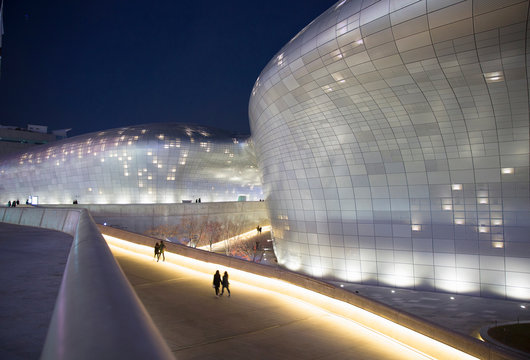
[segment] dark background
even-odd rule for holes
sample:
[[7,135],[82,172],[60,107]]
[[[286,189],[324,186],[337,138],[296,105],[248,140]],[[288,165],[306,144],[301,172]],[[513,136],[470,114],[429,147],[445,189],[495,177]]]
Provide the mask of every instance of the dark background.
[[0,84],[0,124],[24,127],[28,124],[48,125],[50,130],[72,128],[69,136],[115,127],[153,122],[185,122],[217,127],[245,134],[249,134],[248,101],[254,82],[270,59],[305,26],[336,2],[327,0],[208,1],[82,0],[4,0],[4,29]]

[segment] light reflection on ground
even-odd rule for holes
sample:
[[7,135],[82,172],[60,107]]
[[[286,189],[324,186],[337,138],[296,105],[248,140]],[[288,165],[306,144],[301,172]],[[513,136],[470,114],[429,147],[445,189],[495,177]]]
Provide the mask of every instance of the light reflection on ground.
[[[206,263],[171,253],[166,252],[166,263],[153,265],[162,265],[172,271],[184,273],[187,278],[194,278],[198,281],[205,283],[206,288],[211,281],[212,274],[218,269],[230,272],[231,287],[236,287],[241,291],[267,293],[267,302],[273,302],[274,306],[289,307],[294,314],[304,310],[316,317],[325,317],[327,322],[326,329],[326,337],[342,338],[346,334],[355,334],[355,337],[361,336],[360,341],[371,350],[377,349],[378,355],[373,358],[389,357],[394,358],[399,354],[406,358],[432,358],[475,359],[455,349],[395,324],[387,320],[348,304],[338,301],[279,280],[267,278],[237,270],[223,267],[216,264]],[[104,235],[115,256],[139,258],[152,263],[153,248],[132,243],[109,236]],[[373,342],[369,346],[366,342]],[[330,327],[329,321],[333,323]]]

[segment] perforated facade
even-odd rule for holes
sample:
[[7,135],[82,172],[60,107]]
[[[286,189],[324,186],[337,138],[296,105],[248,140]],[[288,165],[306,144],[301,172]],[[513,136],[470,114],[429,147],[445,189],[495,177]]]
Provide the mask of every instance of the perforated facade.
[[307,26],[275,55],[256,81],[249,104],[252,135],[258,157],[271,216],[277,257],[283,266],[318,277],[382,285],[488,296],[530,299],[530,242],[528,64],[527,27],[528,1],[390,0],[368,1],[343,1],[339,2]]
[[71,204],[74,200],[87,204],[172,203],[201,200],[206,202],[219,201],[258,200],[263,197],[255,155],[248,137],[236,136],[224,131],[199,126],[173,123],[160,123],[132,126],[83,135],[32,148],[26,151],[0,159],[0,200],[4,203],[17,199],[22,202],[31,197],[38,197],[39,204]]

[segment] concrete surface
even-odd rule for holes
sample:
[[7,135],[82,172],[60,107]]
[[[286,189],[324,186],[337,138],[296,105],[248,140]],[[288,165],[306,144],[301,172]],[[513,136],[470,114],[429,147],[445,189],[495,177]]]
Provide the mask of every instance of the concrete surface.
[[[87,210],[77,211],[80,215],[76,224],[76,231],[70,251],[40,360],[74,359],[78,360],[113,359],[142,360],[151,358],[161,360],[172,360],[173,356],[154,324],[118,265],[96,225]],[[68,215],[73,212],[67,209]]]
[[[520,358],[516,354],[460,332],[450,327],[450,321],[444,321],[443,317],[440,317],[441,321],[435,322],[420,312],[412,312],[404,311],[398,306],[391,306],[371,298],[365,294],[357,293],[335,285],[278,267],[262,265],[214,253],[174,244],[167,243],[167,250],[188,258],[240,270],[273,279],[278,279],[325,296],[342,301],[380,316],[404,327],[456,348],[483,359],[511,359]],[[104,234],[124,239],[132,243],[146,245],[150,255],[156,239],[141,235],[131,233],[118,229],[102,226],[98,227]],[[376,329],[389,337],[394,338],[413,347],[421,347],[424,352],[430,353],[433,345],[422,345],[401,331],[396,332],[383,326]],[[337,313],[335,307],[327,305],[323,308],[332,313]],[[365,318],[365,326],[372,327],[373,321]],[[357,315],[347,315],[352,319],[357,319]],[[440,297],[447,297],[448,294],[438,293]],[[271,283],[267,282],[264,286],[270,287]],[[390,291],[383,287],[381,291]],[[415,296],[422,296],[419,291]],[[306,299],[298,296],[299,299]]]
[[41,353],[59,289],[63,273],[72,241],[72,236],[57,231],[0,223],[0,355],[0,359],[16,360],[21,359],[37,359]]
[[[230,298],[216,298],[211,287],[211,277],[177,270],[169,264],[143,259],[114,250],[114,253],[139,296],[173,352],[179,359],[208,358],[303,358],[333,359],[338,358],[401,358],[414,358],[422,355],[408,349],[403,349],[394,342],[387,343],[376,334],[349,322],[337,320],[334,315],[264,290],[235,282],[231,286],[234,296]],[[71,240],[67,234],[48,231],[68,238],[62,260],[61,272],[51,272],[56,278],[55,290],[48,293],[54,287],[48,281],[41,279],[56,261],[59,251],[54,248],[42,247],[53,242],[41,240],[47,230],[0,224],[0,280],[3,285],[0,289],[0,359],[15,359],[37,358],[42,347],[55,301]],[[454,295],[454,300],[449,299],[450,294],[430,293],[348,284],[344,284],[346,289],[425,318],[462,333],[470,334],[480,322],[512,320],[518,316],[521,320],[527,318],[527,310],[520,307],[522,303]],[[11,241],[28,231],[28,239]],[[48,300],[48,314],[40,307],[45,305],[45,296]]]
[[83,210],[82,208],[51,208],[39,207],[21,206],[14,208],[0,207],[0,222],[44,228],[61,231],[74,236],[80,216]]
[[418,316],[463,334],[478,337],[481,328],[487,326],[508,322],[530,320],[530,304],[526,302],[486,298],[454,294],[429,292],[421,291],[336,282],[331,282],[335,285],[343,284],[345,289],[352,292],[357,292],[361,295],[401,310]]
[[230,286],[232,296],[216,297],[211,285],[212,276],[163,262],[157,262],[148,256],[139,256],[112,246],[113,253],[177,359],[304,359],[406,359],[425,358],[423,355],[356,324],[286,296],[231,280]]
[[[146,231],[161,225],[174,224],[180,223],[183,218],[190,217],[203,220],[218,221],[222,223],[237,219],[243,223],[243,231],[254,229],[259,224],[268,223],[268,216],[266,202],[249,201],[245,202],[211,202],[167,204],[86,204],[68,205],[69,207],[84,208],[89,210],[96,223],[101,224],[105,223],[109,226],[115,226],[125,230],[142,234]],[[59,205],[54,207],[63,207],[66,205]]]

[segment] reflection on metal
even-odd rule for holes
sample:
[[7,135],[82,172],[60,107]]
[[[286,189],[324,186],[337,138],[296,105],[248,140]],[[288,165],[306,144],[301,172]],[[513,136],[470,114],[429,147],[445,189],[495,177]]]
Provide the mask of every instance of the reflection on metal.
[[[348,0],[333,6],[307,26],[277,53],[262,71],[253,88],[249,106],[252,137],[260,163],[279,264],[312,276],[377,285],[402,286],[425,290],[530,300],[530,219],[528,69],[527,29],[528,1],[506,2],[432,1],[374,1]],[[498,235],[504,239],[504,247],[490,246]]]
[[29,195],[38,196],[40,204],[70,204],[75,200],[85,204],[174,203],[189,200],[194,201],[200,199],[205,202],[220,201],[235,201],[243,197],[250,200],[262,199],[261,183],[252,144],[247,137],[235,136],[225,131],[198,126],[173,123],[160,123],[125,127],[70,138],[3,158],[0,162],[1,203],[16,199],[27,199]]

